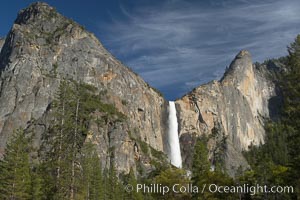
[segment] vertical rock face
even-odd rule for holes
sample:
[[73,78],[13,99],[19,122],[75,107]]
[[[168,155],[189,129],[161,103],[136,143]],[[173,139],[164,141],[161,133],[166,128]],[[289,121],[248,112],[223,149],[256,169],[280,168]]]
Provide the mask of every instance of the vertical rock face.
[[130,137],[129,133],[137,135],[140,139],[159,151],[164,151],[165,146],[164,135],[166,126],[163,120],[167,112],[167,104],[164,99],[139,77],[112,56],[93,35],[85,30],[81,26],[57,13],[54,8],[44,3],[35,3],[25,9],[20,11],[14,24],[5,41],[0,54],[0,68],[1,72],[0,89],[0,155],[3,151],[7,140],[14,130],[20,127],[25,128],[29,126],[32,119],[38,122],[35,126],[37,140],[39,144],[39,138],[49,125],[47,119],[49,106],[55,97],[60,81],[64,79],[70,79],[90,84],[96,87],[100,93],[104,94],[106,101],[114,105],[121,112],[130,118],[127,124],[121,123],[99,129],[92,124],[91,131],[103,160],[107,158],[108,148],[115,146],[117,158],[116,167],[120,170],[128,171],[134,160],[134,142]]
[[197,136],[202,135],[207,135],[213,140],[209,140],[208,146],[210,151],[210,158],[213,166],[214,162],[214,154],[218,148],[223,148],[224,152],[223,157],[224,157],[226,170],[232,175],[239,167],[246,168],[247,164],[241,153],[243,150],[247,150],[250,144],[257,145],[264,143],[264,118],[270,118],[269,110],[271,98],[276,95],[274,82],[268,78],[268,71],[264,66],[253,66],[250,53],[246,51],[241,51],[236,57],[223,77],[220,81],[213,81],[197,88],[180,99],[176,101],[179,112],[179,121],[180,133],[184,163],[189,167],[191,162],[190,152]]

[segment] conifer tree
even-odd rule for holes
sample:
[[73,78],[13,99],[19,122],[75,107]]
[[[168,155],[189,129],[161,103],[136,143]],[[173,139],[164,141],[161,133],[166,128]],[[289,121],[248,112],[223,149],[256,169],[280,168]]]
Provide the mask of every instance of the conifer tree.
[[288,49],[289,54],[288,57],[288,71],[284,78],[285,80],[283,83],[284,107],[284,122],[289,133],[288,143],[289,145],[290,165],[291,167],[290,174],[290,178],[295,187],[299,199],[300,195],[300,136],[300,86],[299,82],[300,78],[300,35],[298,35],[295,40]]
[[30,141],[28,137],[27,139],[23,130],[17,130],[13,135],[10,141],[7,145],[5,151],[4,157],[2,161],[0,161],[0,199],[18,199],[23,200],[32,199],[31,182],[31,173],[29,156],[30,150]]
[[[96,88],[90,85],[78,83],[74,81],[62,81],[59,88],[56,99],[53,103],[52,109],[53,111],[53,122],[49,128],[46,139],[44,143],[48,153],[42,167],[46,170],[49,177],[48,183],[50,188],[47,192],[49,198],[60,199],[69,199],[74,200],[82,197],[82,187],[83,173],[89,174],[89,168],[93,165],[101,172],[101,168],[99,162],[97,161],[96,154],[91,152],[95,161],[87,163],[91,161],[90,155],[86,157],[81,157],[87,149],[83,147],[88,133],[89,123],[91,119],[91,113],[96,110],[102,111],[107,115],[114,115],[119,113],[112,106],[107,104],[103,104],[98,96],[95,94]],[[98,177],[99,180],[93,179],[85,180],[90,184],[94,184],[98,185],[84,189],[88,195],[95,195],[92,191],[96,187],[100,188],[98,183],[101,179],[101,173]]]
[[111,159],[110,166],[109,170],[106,184],[108,184],[107,187],[106,192],[106,196],[108,199],[115,200],[123,199],[124,195],[125,194],[121,184],[117,175],[117,173],[114,159],[113,150],[111,152]]
[[205,183],[205,176],[206,178],[210,168],[210,164],[208,160],[208,151],[206,145],[205,139],[199,138],[196,142],[194,148],[193,158],[192,171],[192,180],[195,184],[200,185],[202,185],[202,183]]
[[84,145],[81,152],[82,174],[82,180],[80,180],[81,184],[81,195],[83,199],[93,200],[102,199],[103,199],[104,195],[103,184],[102,172],[100,160],[98,156],[94,146],[91,142],[88,142],[84,144]]
[[30,175],[31,177],[31,198],[35,200],[38,200],[45,199],[44,188],[43,190],[44,182],[45,181],[42,173],[39,164],[35,164],[35,165],[32,164]]
[[130,168],[130,170],[129,175],[128,173],[125,179],[124,185],[125,185],[124,187],[129,184],[129,185],[133,187],[133,190],[129,192],[125,191],[125,199],[136,200],[143,200],[143,194],[141,192],[137,192],[136,190],[137,184],[137,180],[135,176],[134,172],[132,168]]
[[[161,172],[159,175],[155,177],[154,182],[154,183],[159,184],[163,186],[168,186],[170,190],[169,192],[165,194],[159,193],[152,193],[156,200],[157,199],[171,199],[169,200],[183,199],[187,200],[191,199],[191,195],[190,195],[189,191],[184,192],[180,192],[180,188],[182,187],[186,187],[187,188],[190,181],[187,177],[187,173],[183,170],[178,168],[171,168],[171,167]],[[173,185],[178,184],[174,189],[176,191],[173,191]]]
[[70,145],[69,136],[72,132],[73,127],[71,121],[72,123],[72,112],[73,108],[71,103],[73,92],[70,84],[65,81],[62,81],[58,90],[56,98],[52,104],[53,114],[54,118],[52,123],[48,130],[48,133],[43,145],[48,148],[46,157],[43,163],[43,167],[45,172],[46,180],[44,189],[47,190],[47,198],[60,199],[68,199],[70,186],[70,171],[71,173],[70,165],[70,161],[72,156],[70,152]]
[[[198,186],[200,188],[204,187],[203,186],[203,185],[208,183],[208,178],[209,174],[210,164],[208,160],[208,151],[206,145],[206,138],[198,138],[195,144],[194,149],[193,157],[192,170],[192,180],[193,184]],[[193,199],[204,199],[201,194],[193,194]]]

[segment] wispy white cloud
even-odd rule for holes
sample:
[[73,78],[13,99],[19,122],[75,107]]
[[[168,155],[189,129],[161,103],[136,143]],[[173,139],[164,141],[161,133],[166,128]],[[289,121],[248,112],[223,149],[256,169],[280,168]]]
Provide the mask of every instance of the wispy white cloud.
[[254,61],[263,61],[264,59],[286,55],[286,47],[300,31],[300,1],[296,0],[249,1],[243,0],[225,1],[201,1],[182,1],[170,0],[150,5],[138,5],[131,9],[121,5],[122,17],[113,18],[110,23],[101,27],[101,39],[105,46],[124,62],[139,73],[149,83],[165,92],[168,98],[178,97],[199,84],[207,82],[213,79],[219,79],[230,62],[241,49],[248,49],[252,54]]

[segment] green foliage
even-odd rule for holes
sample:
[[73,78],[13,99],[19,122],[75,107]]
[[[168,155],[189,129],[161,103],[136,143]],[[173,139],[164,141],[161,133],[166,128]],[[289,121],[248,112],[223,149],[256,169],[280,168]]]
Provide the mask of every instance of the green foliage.
[[149,146],[151,150],[151,155],[157,159],[160,160],[165,160],[167,158],[166,155],[162,152],[157,150],[150,146]]
[[105,174],[106,178],[105,176],[106,182],[105,180],[106,187],[105,194],[105,199],[119,200],[124,193],[123,186],[119,180],[117,174],[116,168],[113,159],[111,159],[111,165],[109,170],[108,173]]
[[54,77],[57,77],[57,71],[58,65],[59,64],[55,63],[53,64],[53,68],[50,72],[51,75],[52,73]]
[[[150,158],[150,163],[156,169],[147,176],[142,161],[136,161],[137,175],[144,175],[143,179],[135,176],[133,169],[122,179],[118,176],[114,158],[114,147],[109,147],[110,163],[110,168],[102,170],[101,163],[93,144],[86,142],[90,120],[96,120],[100,126],[126,120],[126,116],[119,112],[113,105],[102,102],[101,98],[107,91],[97,94],[97,89],[90,85],[78,83],[74,81],[62,81],[55,100],[52,105],[53,120],[44,139],[44,146],[46,150],[46,157],[42,159],[40,163],[31,162],[30,154],[34,151],[30,146],[31,141],[22,130],[16,131],[6,148],[4,156],[0,163],[0,199],[89,199],[93,200],[100,199],[214,199],[299,199],[300,181],[300,102],[300,35],[288,49],[289,54],[284,62],[287,63],[287,70],[281,78],[280,85],[284,98],[282,117],[276,122],[267,122],[266,127],[266,133],[265,144],[259,147],[251,146],[249,151],[244,154],[251,166],[251,170],[240,172],[239,176],[234,180],[223,173],[222,167],[217,167],[215,171],[210,170],[211,163],[208,159],[208,153],[207,144],[209,139],[217,140],[217,151],[213,153],[214,160],[213,164],[224,162],[222,153],[225,149],[226,138],[218,132],[218,128],[214,129],[211,138],[200,137],[194,146],[191,181],[187,176],[185,171],[181,169],[171,168],[164,162],[165,154],[154,149],[136,136],[138,129],[128,133],[130,138],[136,141],[142,153]],[[170,192],[164,196],[157,194],[128,193],[122,188],[129,183],[135,188],[138,183],[147,184],[155,183],[171,187],[175,184],[184,185],[191,183],[198,186],[200,191],[204,184],[229,185],[241,184],[254,185],[294,185],[296,194],[264,194],[260,193],[255,195],[245,194],[239,197],[234,194],[211,193],[207,191],[196,194],[183,193],[177,194]],[[95,112],[101,113],[97,119],[93,118]],[[58,66],[54,64],[53,69],[54,75]],[[122,101],[123,106],[128,102]]]
[[143,153],[146,155],[150,154],[149,153],[149,145],[145,142],[139,139],[137,139],[137,141],[139,145],[142,152]]
[[152,178],[158,175],[163,171],[169,168],[170,166],[171,165],[167,163],[162,161],[162,160],[151,159],[150,164],[156,168],[148,174],[148,178]]
[[289,54],[285,59],[280,61],[287,64],[285,73],[280,76],[280,88],[283,94],[284,102],[283,101],[282,117],[276,122],[269,122],[266,126],[266,139],[265,144],[259,147],[251,146],[249,152],[245,153],[247,159],[251,166],[252,170],[244,173],[245,174],[239,178],[243,182],[250,182],[251,184],[270,185],[293,185],[296,193],[292,194],[258,194],[253,197],[248,196],[247,199],[295,199],[299,198],[300,186],[300,145],[299,147],[300,139],[300,103],[299,99],[300,95],[300,86],[299,82],[300,78],[300,36],[298,35],[294,43],[292,43],[288,49]]
[[[77,198],[84,198],[88,196],[91,198],[95,195],[95,187],[100,192],[99,187],[101,179],[101,171],[100,162],[90,146],[84,143],[89,128],[89,124],[93,117],[92,113],[97,111],[102,113],[102,117],[100,122],[106,123],[121,120],[125,118],[122,114],[118,112],[114,106],[102,102],[99,96],[95,94],[97,89],[90,85],[73,82],[62,81],[58,91],[56,100],[53,103],[53,122],[49,128],[48,135],[45,140],[44,145],[50,148],[44,162],[45,169],[49,179],[47,184],[49,189],[48,193],[51,197],[56,199]],[[97,174],[97,176],[91,176],[91,173]],[[92,171],[97,168],[99,172]]]
[[43,176],[41,168],[39,165],[40,164],[31,164],[31,174],[30,172],[31,180],[31,198],[35,200],[44,199],[44,190],[43,185],[44,187],[44,181],[45,181]]
[[226,172],[224,165],[225,165],[225,154],[227,146],[226,142],[227,138],[224,133],[221,130],[220,124],[216,123],[215,123],[214,127],[213,127],[211,135],[208,136],[208,143],[212,140],[213,143],[215,143],[213,150],[212,160],[212,164],[213,164],[216,171]]
[[163,93],[159,90],[157,88],[151,87],[159,96],[164,97]]
[[143,200],[144,198],[143,199],[143,194],[141,192],[137,192],[135,189],[136,188],[138,183],[133,170],[131,167],[129,174],[125,176],[123,185],[124,185],[125,188],[128,184],[132,186],[134,189],[132,192],[125,192],[125,198],[123,199],[138,200]]
[[283,84],[284,106],[284,117],[283,122],[286,126],[289,133],[288,138],[288,150],[290,158],[289,164],[291,167],[289,176],[290,180],[296,188],[297,193],[297,197],[300,198],[300,136],[300,100],[299,102],[300,94],[300,41],[300,35],[298,35],[294,43],[292,43],[288,50],[289,53],[288,58],[288,72],[285,76],[285,80],[286,80]]
[[[206,145],[207,138],[198,138],[195,144],[194,149],[193,158],[192,171],[192,175],[193,175],[192,179],[195,183],[202,182],[204,176],[205,177],[210,168],[210,164],[208,160],[208,151]],[[202,183],[198,184],[201,185],[201,184]]]
[[[56,98],[51,107],[53,120],[46,133],[43,137],[43,143],[41,149],[44,153],[40,163],[33,160],[29,156],[36,151],[30,147],[30,138],[25,137],[25,133],[19,129],[8,144],[4,158],[0,163],[0,199],[57,199],[61,200],[66,199],[120,199],[125,195],[114,165],[114,147],[110,148],[111,160],[111,166],[107,174],[103,175],[100,160],[96,152],[94,145],[86,141],[90,121],[93,120],[93,113],[97,111],[105,123],[114,123],[126,119],[113,105],[102,103],[100,96],[96,95],[97,89],[91,85],[77,83],[74,81],[62,81],[56,96]],[[108,185],[103,187],[104,183]]]
[[[171,191],[175,184],[179,184],[176,186],[176,190],[183,186],[186,187],[190,184],[190,181],[187,176],[185,171],[181,169],[175,168],[168,168],[162,172],[154,178],[154,183],[156,184],[160,184],[163,186],[168,186],[168,187]],[[163,195],[162,193],[154,193],[153,196],[157,199],[166,199],[170,200],[181,199],[191,199],[191,196],[189,192],[181,193],[182,192],[176,193],[172,191],[169,192]]]
[[287,165],[288,163],[289,158],[288,153],[288,134],[287,130],[284,125],[280,122],[274,123],[276,122],[268,122],[265,127],[266,133],[265,144],[264,144],[259,147],[255,146],[251,146],[249,147],[250,151],[244,153],[244,154],[247,159],[252,165],[253,166],[260,165],[260,163],[264,162],[271,161],[275,164],[280,165]]
[[[208,151],[206,145],[207,142],[207,138],[203,138],[198,138],[195,144],[194,149],[193,155],[192,172],[192,180],[193,184],[200,188],[202,188],[203,185],[207,183],[207,178],[209,173],[210,165],[210,164],[208,160]],[[198,194],[193,194],[193,199],[201,199]]]
[[95,147],[92,143],[88,142],[86,143],[85,143],[81,151],[81,157],[82,173],[82,177],[80,181],[80,199],[88,199],[92,200],[103,199],[104,195],[103,184],[103,180],[101,164],[100,160],[95,149]]
[[140,174],[144,174],[144,169],[140,161],[136,162],[137,173],[138,172]]
[[29,143],[30,145],[30,140],[26,137],[24,131],[18,129],[13,135],[10,141],[7,145],[4,156],[3,160],[0,161],[0,199],[31,199],[33,190],[32,184],[36,184],[31,181],[31,172],[29,156],[30,148]]
[[[192,172],[192,183],[200,188],[200,190],[204,187],[205,183],[207,185],[212,184],[221,185],[225,185],[229,186],[234,184],[233,180],[227,175],[223,173],[220,171],[211,171],[210,169],[210,165],[211,165],[208,159],[208,150],[206,145],[209,138],[203,137],[200,138],[198,138],[195,144],[194,149],[193,157]],[[204,193],[194,193],[193,195],[193,199],[236,199],[235,195],[233,194],[212,193],[208,191],[204,190]]]

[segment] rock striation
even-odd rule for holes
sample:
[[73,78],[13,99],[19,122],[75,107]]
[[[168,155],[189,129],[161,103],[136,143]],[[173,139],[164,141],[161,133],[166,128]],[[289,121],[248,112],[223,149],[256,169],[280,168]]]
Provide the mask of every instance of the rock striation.
[[167,115],[167,103],[162,96],[153,89],[144,81],[110,54],[103,46],[94,35],[75,22],[62,16],[52,7],[45,3],[38,2],[32,4],[27,8],[20,11],[6,39],[0,54],[0,69],[1,73],[0,86],[0,154],[3,153],[6,143],[13,130],[20,127],[25,129],[33,126],[31,122],[35,121],[34,128],[36,135],[35,141],[36,145],[40,145],[42,135],[49,125],[49,108],[54,98],[58,87],[61,81],[67,79],[86,83],[97,87],[99,93],[103,95],[104,100],[112,104],[121,112],[130,119],[129,122],[123,123],[109,124],[101,128],[92,123],[90,129],[94,143],[98,144],[98,150],[104,166],[109,165],[109,149],[115,146],[116,166],[119,171],[129,172],[130,167],[134,166],[135,160],[134,153],[135,138],[149,145],[157,151],[162,151],[166,148],[165,135],[166,124],[164,120]]
[[[269,108],[272,106],[270,100],[276,95],[276,84],[271,78],[270,70],[265,66],[252,64],[251,54],[243,49],[235,58],[220,81],[213,81],[196,88],[191,92],[176,101],[177,107],[179,111],[180,135],[181,145],[184,162],[189,168],[191,163],[191,157],[190,153],[196,138],[200,135],[207,135],[210,139],[208,145],[210,152],[210,157],[212,165],[214,165],[215,158],[215,153],[220,151],[223,155],[226,171],[233,176],[240,166],[244,169],[248,167],[248,165],[242,154],[242,151],[247,151],[250,145],[259,145],[264,143],[264,137],[265,133],[264,126],[265,119],[270,118]],[[221,152],[219,148],[223,148]]]

